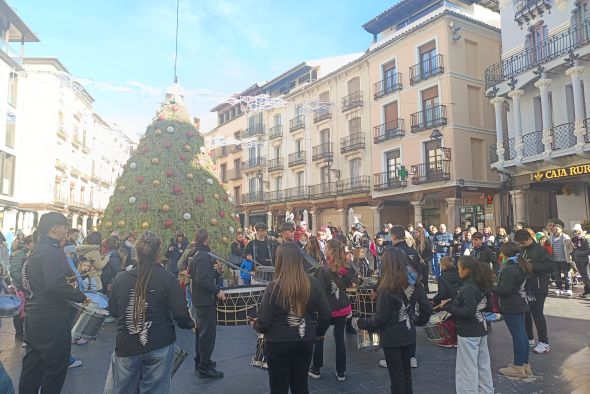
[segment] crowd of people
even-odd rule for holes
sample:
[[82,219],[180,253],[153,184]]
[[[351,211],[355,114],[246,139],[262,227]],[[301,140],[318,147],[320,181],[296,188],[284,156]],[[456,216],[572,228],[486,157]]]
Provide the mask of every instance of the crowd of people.
[[[270,390],[274,393],[308,393],[308,378],[321,379],[327,329],[332,325],[335,344],[335,379],[346,381],[347,363],[346,335],[359,329],[377,332],[385,357],[379,364],[388,369],[392,393],[412,393],[412,368],[417,367],[416,328],[427,324],[433,311],[447,311],[451,317],[444,323],[450,336],[438,344],[457,349],[455,372],[457,393],[494,393],[487,337],[490,331],[488,315],[500,312],[512,338],[514,361],[497,372],[516,379],[534,376],[528,353],[547,354],[550,350],[547,324],[542,310],[551,286],[558,295],[573,296],[572,287],[579,280],[585,288],[580,297],[589,297],[588,266],[590,247],[580,225],[574,226],[571,238],[563,232],[563,223],[552,221],[538,234],[518,223],[512,232],[455,228],[453,235],[444,226],[385,225],[371,238],[362,223],[354,224],[347,233],[329,224],[312,233],[304,222],[283,224],[271,233],[264,222],[236,234],[230,248],[230,263],[240,269],[240,284],[250,284],[257,266],[274,267],[274,275],[264,293],[257,316],[251,319],[251,326],[265,337]],[[195,371],[201,379],[218,379],[224,376],[212,358],[216,341],[217,303],[225,301],[223,270],[208,245],[209,235],[206,229],[197,229],[191,243],[181,231],[164,247],[163,240],[150,231],[121,238],[114,232],[104,240],[99,232],[90,232],[81,243],[79,231],[68,228],[67,218],[55,211],[42,216],[34,235],[15,235],[7,265],[2,264],[2,291],[20,296],[24,307],[13,320],[17,339],[27,346],[19,384],[21,393],[60,393],[68,368],[81,364],[71,354],[71,344],[84,345],[88,340],[71,336],[68,302],[87,304],[99,294],[106,300],[109,320],[117,325],[117,335],[104,393],[168,392],[174,357],[175,327],[195,331]],[[352,323],[353,304],[346,290],[369,283],[376,307],[375,314]],[[430,283],[439,285],[431,300],[428,296]],[[230,283],[236,279],[225,274]]]

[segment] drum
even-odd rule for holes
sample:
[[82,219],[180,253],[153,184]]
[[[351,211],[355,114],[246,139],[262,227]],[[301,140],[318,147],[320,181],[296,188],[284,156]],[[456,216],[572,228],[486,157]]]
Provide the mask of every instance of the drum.
[[353,317],[357,317],[359,316],[358,305],[358,296],[357,289],[355,288],[348,288],[347,287],[346,292],[351,302],[352,310],[352,315]]
[[356,300],[358,315],[360,317],[371,317],[376,311],[376,301],[372,300],[371,297],[372,288],[357,288],[357,296]]
[[239,286],[224,288],[223,291],[226,296],[226,301],[217,301],[217,324],[225,326],[248,325],[248,317],[256,317],[265,287],[259,286],[243,285],[245,286]]
[[0,295],[0,318],[10,318],[19,315],[19,312],[21,304],[21,300],[18,296],[14,295]]
[[447,312],[444,311],[433,314],[430,318],[429,323],[423,327],[429,340],[433,342],[437,343],[445,339],[451,338],[448,332],[448,330],[441,324],[451,316]]
[[257,281],[261,282],[265,282],[267,283],[272,281],[274,276],[275,271],[275,267],[271,266],[267,266],[257,265],[255,269],[255,271],[254,276]]
[[76,315],[72,328],[72,337],[88,340],[92,340],[96,338],[105,321],[109,314],[106,310],[99,308],[95,305],[92,304],[86,305],[71,303],[70,307],[76,310],[75,317]]
[[174,358],[172,372],[171,377],[173,377],[176,372],[187,357],[188,356],[188,352],[187,352],[178,346],[176,344],[174,347]]
[[264,369],[268,369],[268,365],[266,361],[265,352],[265,347],[266,343],[263,334],[259,334],[258,337],[255,355],[251,359],[251,365],[255,367],[263,368]]
[[379,342],[380,338],[379,333],[375,332],[370,332],[366,330],[358,329],[357,332],[357,347],[359,350],[370,351],[375,351],[379,349]]
[[100,308],[104,309],[108,308],[108,299],[104,294],[100,293],[92,293],[88,292],[87,294],[85,291],[84,295],[91,300],[91,302],[95,304]]

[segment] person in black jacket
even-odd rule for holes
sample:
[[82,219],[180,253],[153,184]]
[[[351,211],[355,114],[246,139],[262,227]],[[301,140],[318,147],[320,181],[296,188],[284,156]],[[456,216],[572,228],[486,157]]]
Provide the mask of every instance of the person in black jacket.
[[230,250],[231,251],[230,262],[239,267],[241,263],[244,256],[244,249],[247,244],[247,242],[242,231],[237,231],[236,233],[235,240],[231,243]]
[[419,227],[414,230],[413,235],[420,264],[419,266],[420,268],[419,275],[420,273],[420,279],[423,285],[426,292],[429,293],[429,287],[428,283],[429,279],[429,267],[431,266],[433,257],[432,245],[426,236],[423,227]]
[[376,314],[372,317],[359,319],[358,324],[359,329],[374,331],[378,330],[380,334],[380,345],[383,349],[390,378],[391,386],[391,393],[402,394],[412,394],[412,381],[410,361],[413,345],[416,341],[416,325],[421,326],[427,323],[432,312],[432,307],[421,284],[417,281],[413,286],[408,280],[408,273],[406,268],[409,264],[407,255],[400,249],[394,248],[388,248],[383,255],[382,277],[377,291]]
[[244,249],[243,254],[253,256],[254,260],[258,263],[265,266],[274,266],[274,260],[275,250],[277,245],[276,241],[272,241],[267,238],[268,232],[268,227],[264,222],[260,222],[255,225],[256,233],[256,238],[248,243]]
[[87,302],[86,297],[77,287],[74,275],[69,266],[61,245],[65,239],[68,228],[68,222],[65,216],[56,212],[48,212],[41,217],[37,229],[38,239],[35,247],[23,267],[22,285],[27,295],[24,340],[27,344],[26,351],[23,359],[19,385],[21,393],[37,393],[40,389],[43,394],[61,392],[67,374],[71,345],[71,335],[69,317],[68,301],[79,302]]
[[213,261],[208,244],[209,235],[207,229],[197,229],[195,237],[195,253],[190,263],[189,271],[191,276],[192,294],[192,302],[196,310],[196,317],[198,325],[198,330],[195,341],[195,369],[199,372],[199,377],[208,378],[223,378],[223,373],[215,369],[216,364],[211,359],[215,344],[217,316],[216,309],[216,300],[225,301],[225,295],[215,282],[216,275]]
[[109,299],[109,313],[118,319],[116,344],[104,390],[104,394],[124,394],[138,392],[141,387],[141,392],[168,393],[174,359],[174,344],[176,340],[174,320],[181,329],[192,329],[196,326],[189,314],[182,290],[173,274],[167,272],[159,262],[162,244],[161,239],[153,232],[145,231],[135,243],[138,259],[137,265],[129,271],[120,272],[113,281]]
[[178,231],[175,236],[171,241],[166,252],[165,256],[168,260],[168,270],[172,273],[177,277],[179,272],[178,266],[178,262],[187,248],[189,243],[185,235],[182,231]]
[[107,244],[109,252],[108,255],[108,261],[102,270],[100,279],[102,284],[102,291],[108,295],[113,280],[119,272],[123,270],[123,262],[127,256],[125,249],[119,248],[119,238],[111,236],[107,240]]
[[590,247],[580,224],[576,224],[572,229],[572,236],[571,240],[574,246],[572,258],[581,277],[584,287],[584,292],[578,296],[581,298],[585,298],[590,292],[589,263]]
[[488,265],[479,262],[471,256],[461,256],[458,261],[458,273],[464,284],[454,300],[449,299],[442,301],[442,308],[452,314],[456,318],[458,341],[455,377],[457,394],[469,393],[494,394],[489,351],[487,337],[488,333],[484,310],[487,306],[486,295],[493,285],[493,273]]
[[484,241],[484,235],[480,232],[474,232],[471,238],[473,247],[470,255],[474,257],[480,262],[489,264],[494,272],[498,272],[500,267],[497,258],[496,254]]
[[547,250],[540,244],[535,242],[531,234],[526,229],[520,229],[515,232],[514,237],[515,241],[519,244],[523,251],[522,256],[532,264],[533,274],[527,277],[526,284],[526,288],[529,310],[525,315],[525,327],[529,341],[529,345],[534,345],[533,320],[537,331],[539,341],[532,351],[539,354],[548,353],[550,350],[547,325],[544,313],[544,305],[549,289],[550,275],[555,272],[555,263],[552,257]]
[[[451,301],[455,299],[462,284],[461,278],[459,276],[453,261],[453,257],[449,256],[446,256],[440,259],[441,276],[437,279],[438,285],[438,292],[435,296],[432,301],[435,306],[439,305],[444,300],[450,299]],[[447,331],[449,336],[436,344],[440,346],[450,348],[457,346],[457,333],[455,317],[451,316],[441,323],[441,328],[444,327]]]
[[257,332],[262,333],[265,337],[270,389],[271,393],[288,393],[290,388],[292,393],[308,393],[308,374],[316,338],[328,328],[331,318],[331,308],[326,296],[316,279],[307,275],[305,271],[301,252],[295,243],[284,243],[277,248],[275,280],[266,287],[256,320],[252,323]]
[[532,264],[522,256],[520,247],[515,242],[509,242],[502,245],[500,250],[502,257],[502,267],[494,293],[499,295],[500,309],[512,338],[514,354],[513,364],[505,368],[500,368],[499,371],[503,376],[522,378],[533,375],[529,362],[529,345],[525,327],[525,313],[529,311],[525,288],[526,277],[533,273]]

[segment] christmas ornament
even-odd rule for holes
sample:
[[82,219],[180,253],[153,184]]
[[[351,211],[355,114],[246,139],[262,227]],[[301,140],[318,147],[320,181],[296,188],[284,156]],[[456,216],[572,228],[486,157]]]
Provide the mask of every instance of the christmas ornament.
[[168,169],[166,172],[166,176],[169,178],[173,177],[174,175],[174,173],[172,169]]
[[120,206],[116,206],[115,208],[115,212],[118,214],[122,212],[122,207]]
[[178,109],[178,108],[174,103],[171,107],[171,108],[175,113]]
[[228,243],[228,239],[229,240],[227,236],[222,236],[222,242],[227,243]]
[[233,203],[233,197],[231,196],[229,196],[228,199],[229,202],[232,203]]
[[182,190],[180,186],[179,185],[175,185],[173,188],[173,194],[176,195],[180,195],[182,192]]
[[160,185],[160,181],[156,179],[157,180],[153,180],[152,183],[152,185],[155,187],[159,187]]
[[155,135],[160,136],[162,133],[161,129],[158,128],[154,131]]
[[187,221],[191,219],[191,214],[187,212],[183,214],[183,218],[186,222]]
[[141,224],[142,229],[144,229],[144,230],[149,228],[150,225],[149,222],[145,221]]
[[180,160],[184,162],[184,161],[188,160],[187,159],[186,155],[182,154],[180,156]]
[[137,176],[136,179],[137,182],[141,184],[143,183],[144,179],[144,177],[142,176]]
[[169,218],[165,220],[164,225],[165,228],[171,228],[173,225],[173,220]]
[[167,130],[168,133],[173,133],[174,131],[174,127],[172,126],[168,126],[166,130]]
[[170,206],[167,204],[163,204],[162,207],[162,211],[167,212],[170,210]]
[[230,198],[226,195],[224,195],[223,199],[226,203],[228,200]]
[[144,154],[149,152],[149,148],[148,146],[144,146],[142,149],[142,151]]
[[124,192],[126,189],[125,185],[120,185],[118,189],[119,189],[120,192]]
[[119,225],[117,226],[121,228],[124,227],[126,222],[124,221],[126,220],[121,220],[117,223]]
[[155,157],[151,159],[151,163],[154,165],[156,165],[160,163],[160,162],[159,158]]
[[208,184],[211,185],[213,184],[213,180],[210,178],[208,178],[207,181]]
[[164,114],[160,114],[159,116],[159,120],[165,120],[165,115]]
[[131,162],[133,163],[130,163],[130,168],[132,169],[136,169],[137,165],[135,162]]
[[218,220],[214,218],[210,219],[210,224],[214,226],[216,226],[218,224]]
[[128,200],[130,204],[134,204],[136,201],[136,197],[132,196],[128,198]]
[[234,227],[230,226],[228,230],[229,230],[230,233],[234,233],[235,230]]
[[204,196],[200,195],[197,195],[195,199],[196,202],[199,203],[199,204],[204,202]]
[[200,147],[200,152],[202,153],[206,153],[206,148],[203,146]]
[[111,228],[113,223],[111,221],[107,221],[105,224],[106,229],[107,228]]
[[219,200],[220,197],[218,193],[214,193],[213,197],[215,198],[213,199]]
[[185,133],[186,137],[190,138],[193,137],[193,133],[194,132],[188,131]]
[[184,150],[187,151],[191,151],[192,149],[190,145],[189,144],[185,144],[184,146]]
[[171,147],[171,143],[169,142],[165,142],[167,143],[163,143],[165,144],[163,145],[165,149],[169,150]]
[[220,211],[219,214],[220,217],[223,218],[225,217],[225,212],[224,211]]
[[140,206],[140,210],[143,212],[147,212],[149,209],[149,204],[147,202],[143,202]]
[[186,178],[190,180],[194,179],[194,175],[193,174],[189,172],[189,173],[186,174]]

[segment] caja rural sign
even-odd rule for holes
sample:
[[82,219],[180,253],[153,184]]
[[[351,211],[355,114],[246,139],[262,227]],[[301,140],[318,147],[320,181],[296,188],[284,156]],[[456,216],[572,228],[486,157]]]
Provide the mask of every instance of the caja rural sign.
[[590,164],[586,164],[582,165],[578,165],[561,168],[539,171],[531,175],[533,180],[537,182],[571,177],[575,176],[586,175],[590,175]]

